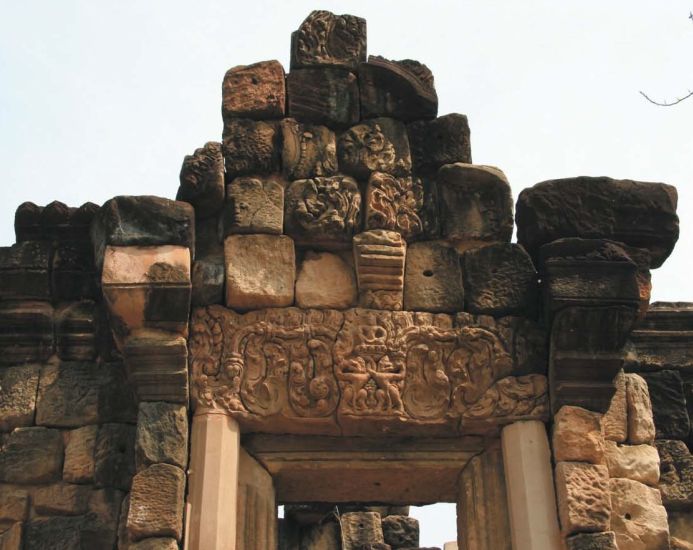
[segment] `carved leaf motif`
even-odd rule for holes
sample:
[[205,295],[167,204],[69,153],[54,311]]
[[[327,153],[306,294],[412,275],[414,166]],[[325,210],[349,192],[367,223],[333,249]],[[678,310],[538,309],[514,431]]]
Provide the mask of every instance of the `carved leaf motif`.
[[404,177],[396,177],[379,173],[373,175],[369,182],[367,201],[366,225],[368,229],[387,229],[399,232],[406,240],[418,235],[423,232],[423,224],[420,216],[420,212],[423,206],[423,186],[420,178]]

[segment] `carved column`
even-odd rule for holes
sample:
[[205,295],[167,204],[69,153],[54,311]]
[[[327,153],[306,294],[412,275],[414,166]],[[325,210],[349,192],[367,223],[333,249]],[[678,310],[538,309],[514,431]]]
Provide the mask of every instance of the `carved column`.
[[561,547],[558,523],[549,445],[544,422],[531,420],[516,422],[502,429],[502,447],[513,550],[555,550]]
[[502,450],[498,447],[489,450],[471,459],[460,476],[458,501],[457,502],[458,544],[459,550],[512,550],[511,541]]
[[252,457],[245,450],[240,450],[237,520],[236,550],[274,550],[277,545],[277,517],[274,486],[270,474]]
[[191,456],[188,474],[188,491],[186,537],[185,550],[236,550],[237,501],[239,472],[240,432],[238,424],[234,419],[223,413],[208,411],[200,411],[193,416],[191,446]]

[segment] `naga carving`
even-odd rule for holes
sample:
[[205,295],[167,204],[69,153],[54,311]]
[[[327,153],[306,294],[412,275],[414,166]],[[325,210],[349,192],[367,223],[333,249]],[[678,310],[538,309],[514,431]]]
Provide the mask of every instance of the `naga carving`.
[[424,425],[460,418],[463,431],[469,422],[483,421],[487,424],[514,417],[542,417],[547,414],[546,379],[541,373],[514,377],[515,371],[527,368],[512,361],[516,354],[536,362],[544,359],[538,346],[521,350],[515,348],[538,340],[537,336],[517,338],[515,330],[530,331],[530,327],[512,317],[496,321],[488,317],[358,309],[344,311],[289,308],[254,311],[243,316],[220,306],[196,309],[193,316],[190,354],[193,390],[197,407],[221,409],[250,424],[252,430],[280,430],[286,433],[320,433],[327,424],[339,430],[340,418],[363,422],[369,419],[397,424],[397,433],[406,433],[407,425]]

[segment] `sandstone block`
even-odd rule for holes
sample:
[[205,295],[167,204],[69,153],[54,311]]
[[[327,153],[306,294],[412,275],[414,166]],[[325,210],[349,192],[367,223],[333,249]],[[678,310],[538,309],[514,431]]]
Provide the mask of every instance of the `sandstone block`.
[[417,519],[407,516],[390,515],[382,519],[382,526],[384,541],[387,544],[396,549],[401,548],[415,548],[419,546],[419,523]]
[[25,547],[34,550],[73,550],[79,548],[112,548],[116,541],[116,533],[112,526],[103,524],[92,513],[83,516],[63,517],[59,516],[47,518],[37,518],[27,523],[25,527]]
[[283,118],[285,111],[285,78],[283,66],[276,59],[245,66],[237,66],[230,69],[225,74],[222,86],[222,114],[225,119],[236,117],[245,118],[262,119]]
[[520,245],[508,243],[499,243],[467,250],[464,255],[465,299],[467,311],[498,316],[505,315],[534,313],[538,296],[538,280],[537,273],[529,256]]
[[460,259],[456,251],[443,243],[435,242],[421,242],[410,245],[407,250],[404,284],[404,309],[409,310],[437,312],[456,312],[464,309],[464,292]]
[[582,532],[599,532],[609,530],[611,507],[609,493],[609,480],[607,466],[573,462],[560,462],[556,465],[555,478],[559,515],[562,530],[565,536]]
[[330,66],[352,68],[357,68],[359,63],[366,60],[366,48],[367,40],[365,19],[347,14],[337,15],[325,10],[317,10],[311,12],[292,36],[291,47],[291,69],[309,66]]
[[27,365],[0,369],[0,431],[10,431],[18,427],[24,427],[33,425],[36,406],[36,395],[38,386],[40,367],[35,365]]
[[518,240],[534,258],[541,245],[564,237],[603,238],[621,242],[631,246],[648,249],[652,257],[651,267],[659,267],[670,253],[678,237],[679,229],[676,212],[677,194],[675,187],[665,184],[612,179],[604,177],[579,177],[545,181],[521,192],[517,204]]
[[671,536],[670,539],[670,545],[671,550],[693,550],[693,543]]
[[74,427],[104,422],[121,421],[131,421],[134,417],[134,403],[124,379],[124,374],[120,365],[81,363],[68,363],[64,362],[56,365],[47,365],[42,368],[38,391],[36,421],[38,425],[57,427]]
[[[98,297],[98,286],[93,247],[89,239],[79,241],[61,241],[55,247],[52,261],[51,280],[51,285],[53,300],[58,301],[73,301],[83,299],[94,299]],[[84,230],[85,235],[90,234],[88,225]]]
[[382,117],[363,121],[357,125],[350,128],[339,136],[337,151],[340,170],[358,179],[365,180],[374,172],[379,172],[396,175],[408,175],[411,170],[411,158],[406,128],[402,122],[395,119]]
[[63,479],[68,482],[73,483],[92,483],[94,480],[94,472],[95,468],[94,459],[94,454],[98,430],[98,426],[94,425],[90,425],[66,432],[65,455],[63,470]]
[[100,426],[97,436],[94,455],[95,470],[94,474],[96,485],[100,487],[111,487],[126,491],[130,488],[130,482],[135,470],[134,444],[135,440],[135,425],[109,423]]
[[396,177],[392,175],[379,172],[373,172],[368,182],[366,195],[365,218],[365,230],[382,229],[396,231],[409,241],[423,234],[429,229],[430,221],[426,217],[428,213],[425,209],[426,204],[424,182],[419,178],[410,176]]
[[216,254],[200,258],[192,263],[191,278],[191,304],[193,307],[198,306],[203,306],[223,303],[224,295],[224,285],[225,277],[224,258],[223,254]]
[[620,550],[634,550],[639,548],[657,550],[669,550],[669,531],[666,511],[662,504],[660,493],[657,489],[649,487],[641,483],[627,479],[614,478],[609,481],[612,507],[611,520],[611,530],[615,532],[617,545]]
[[438,99],[434,84],[433,75],[426,65],[413,60],[391,61],[379,56],[369,56],[367,63],[362,63],[359,67],[359,89],[362,118],[369,118],[383,116],[393,117],[406,122],[423,119],[431,119],[436,117],[438,108]]
[[[223,250],[222,225],[218,216],[204,219],[196,218],[195,234],[196,244],[196,254],[195,259],[199,260],[212,255],[223,254]],[[219,207],[220,209],[224,206],[220,203]]]
[[94,301],[84,300],[79,302],[73,302],[57,310],[55,318],[55,328],[56,350],[59,358],[64,361],[86,361],[93,360],[97,353],[97,313]]
[[686,510],[690,511],[693,507],[693,457],[685,443],[673,440],[657,440],[655,444],[661,463],[661,474],[659,487],[665,507],[672,510]]
[[333,521],[327,521],[319,524],[309,526],[303,529],[300,536],[300,540],[301,548],[308,550],[325,550],[341,548],[341,538],[340,527],[338,523]]
[[689,541],[693,540],[693,523],[689,511],[679,511],[667,510],[668,521],[669,525],[672,550],[691,550],[692,543],[683,544],[678,541]]
[[554,458],[556,462],[566,461],[583,462],[594,464],[603,464],[605,445],[600,423],[601,415],[589,411],[580,407],[568,406],[563,406],[554,417],[553,437],[552,441]]
[[14,225],[16,238],[16,242],[33,241],[41,240],[44,238],[41,223],[41,215],[43,208],[29,201],[26,201],[18,206],[15,212]]
[[641,374],[647,383],[651,404],[657,439],[687,439],[691,428],[688,413],[682,378],[678,371],[672,370],[664,370],[656,372]]
[[581,534],[566,538],[566,544],[567,550],[619,550],[616,544],[615,534],[611,531],[598,533]]
[[36,362],[41,362],[47,359],[53,352],[53,309],[50,304],[43,302],[5,302],[0,304],[0,324],[3,328],[0,338],[0,364],[10,364]]
[[106,246],[147,246],[176,245],[188,248],[194,253],[194,212],[192,206],[186,202],[176,201],[153,196],[117,196],[105,203],[98,212],[91,226],[91,237],[94,244],[94,254],[98,266],[102,265]]
[[125,493],[119,490],[111,488],[104,488],[92,490],[89,496],[88,509],[90,513],[96,517],[98,521],[104,525],[108,525],[115,531],[117,527],[119,516]]
[[166,464],[155,464],[138,473],[133,479],[127,523],[127,530],[134,542],[149,537],[170,537],[180,540],[182,533],[183,502],[185,489],[185,473],[179,468]]
[[226,202],[223,215],[224,237],[233,234],[251,234],[255,233],[282,234],[284,207],[284,182],[279,178],[272,176],[262,178],[245,176],[236,178],[227,187]]
[[0,485],[0,525],[4,525],[10,522],[21,522],[25,520],[28,514],[29,498],[28,491],[22,488],[10,485]]
[[278,123],[235,118],[226,120],[224,126],[222,148],[225,164],[227,181],[241,175],[260,175],[274,173],[279,171],[280,136]]
[[359,119],[358,81],[355,75],[347,70],[332,68],[308,68],[293,70],[287,75],[288,115],[302,123],[309,123],[327,126],[331,128],[344,128],[355,124]]
[[340,515],[340,519],[342,538],[342,546],[343,550],[357,550],[368,544],[379,543],[384,543],[382,526],[380,514],[373,512],[351,512]]
[[228,307],[244,310],[268,307],[282,307],[292,305],[294,298],[295,264],[294,240],[283,235],[231,235],[225,241],[226,283],[226,303]]
[[297,244],[329,249],[349,248],[354,233],[358,231],[361,221],[361,197],[357,183],[349,176],[333,176],[331,177],[320,177],[304,180],[296,180],[290,184],[285,193],[285,207],[284,224],[285,232],[296,240]]
[[510,186],[503,172],[494,167],[457,163],[445,165],[438,171],[438,181],[441,203],[442,234],[449,240],[465,243],[503,241],[510,241],[513,228],[512,201]]
[[472,163],[469,125],[466,115],[456,114],[449,114],[427,121],[416,121],[407,125],[413,168],[416,173],[429,173],[434,172],[443,165],[455,163]]
[[62,483],[57,483],[35,489],[32,494],[32,504],[34,509],[38,514],[45,515],[80,515],[86,513],[88,508],[88,502],[91,491],[90,487],[82,485],[77,485]]
[[345,309],[354,305],[357,299],[357,289],[354,269],[337,255],[325,252],[317,252],[307,251],[298,272],[296,283],[296,304],[302,308],[322,308]]
[[0,533],[0,548],[3,550],[22,550],[22,523],[14,523],[7,528],[7,529]]
[[7,247],[0,247],[0,299],[23,299],[28,300],[49,298],[51,290],[50,283],[51,252],[50,243],[37,241],[26,241]]
[[178,550],[179,546],[175,539],[167,537],[157,537],[155,538],[148,538],[140,541],[129,546],[128,550]]
[[608,409],[602,417],[602,429],[606,440],[623,443],[627,440],[628,432],[627,400],[626,393],[626,378],[625,374],[622,370],[614,379],[614,384],[616,390],[612,398]]
[[656,448],[650,445],[619,446],[614,441],[605,441],[605,458],[610,477],[615,478],[626,478],[656,487],[659,481],[660,467],[660,459]]
[[137,468],[138,470],[155,463],[167,463],[185,469],[187,465],[188,445],[188,422],[186,409],[183,405],[160,402],[142,402],[139,406],[135,448]]
[[282,167],[284,176],[290,181],[323,176],[331,176],[336,174],[337,169],[336,137],[334,132],[324,126],[300,123],[293,119],[289,118],[281,121],[282,141]]
[[35,484],[46,483],[60,479],[62,471],[63,459],[63,441],[60,431],[39,427],[30,428],[17,428],[8,436],[0,452],[0,482],[23,484]]
[[359,294],[359,306],[366,308],[392,310],[401,310],[403,305],[404,275],[406,252],[406,243],[398,233],[384,230],[374,230],[361,233],[353,238],[353,247]]
[[224,197],[224,161],[221,144],[217,142],[208,142],[201,148],[196,149],[192,155],[187,155],[184,159],[179,177],[180,185],[175,199],[189,203],[194,207],[196,218],[204,218],[215,215],[221,208]]
[[627,404],[628,416],[628,441],[632,444],[651,444],[655,436],[655,429],[651,405],[647,383],[641,376],[630,372],[626,377]]

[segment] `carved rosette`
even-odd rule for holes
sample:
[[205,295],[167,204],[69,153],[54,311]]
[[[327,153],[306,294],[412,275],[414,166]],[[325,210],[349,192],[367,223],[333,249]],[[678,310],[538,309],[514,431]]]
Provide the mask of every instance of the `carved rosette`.
[[335,434],[363,429],[364,433],[383,432],[402,436],[428,426],[446,427],[440,435],[483,432],[497,424],[520,418],[545,418],[548,410],[546,379],[542,373],[526,374],[526,365],[512,361],[516,355],[544,368],[542,337],[530,333],[518,336],[517,332],[538,333],[538,329],[515,317],[498,320],[482,316],[436,314],[358,309],[343,312],[332,310],[302,310],[295,308],[260,310],[241,315],[217,305],[194,310],[190,343],[193,392],[196,407],[220,409],[238,418],[246,431],[293,433]]

